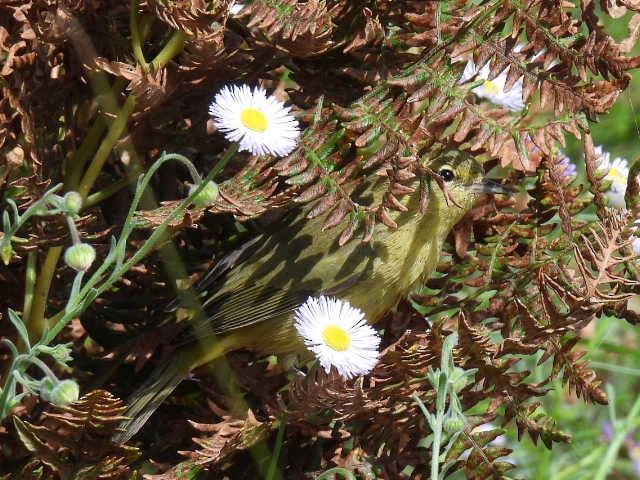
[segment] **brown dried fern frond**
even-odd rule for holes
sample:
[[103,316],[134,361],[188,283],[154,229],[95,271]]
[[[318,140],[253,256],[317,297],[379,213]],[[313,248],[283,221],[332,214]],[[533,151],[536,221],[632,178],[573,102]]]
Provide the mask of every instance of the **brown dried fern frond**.
[[219,423],[212,424],[190,423],[197,431],[207,436],[193,438],[194,442],[199,445],[200,449],[192,451],[180,451],[179,453],[188,459],[176,465],[165,473],[157,475],[149,475],[145,477],[154,480],[179,480],[184,478],[192,472],[200,472],[204,469],[213,470],[230,460],[236,453],[249,448],[268,437],[275,426],[270,422],[261,422],[256,419],[250,409],[245,420],[235,419],[229,416],[224,416]]
[[134,473],[129,466],[140,454],[137,448],[113,443],[111,438],[124,418],[120,415],[126,408],[121,400],[102,390],[94,390],[66,407],[54,407],[54,413],[45,412],[43,425],[34,425],[14,417],[14,425],[24,445],[33,453],[35,457],[58,473],[62,478],[89,479],[122,480],[131,478]]
[[325,0],[311,0],[303,3],[296,0],[257,0],[241,10],[241,15],[249,17],[247,24],[248,29],[256,29],[263,35],[272,41],[276,47],[286,51],[294,57],[307,57],[322,54],[331,48],[334,43],[331,38],[333,30],[333,24]]
[[228,12],[227,7],[227,2],[223,0],[174,0],[170,1],[158,0],[149,0],[146,5],[154,15],[172,28],[183,31],[188,34],[199,36],[207,33],[211,31],[211,27],[216,25],[220,22],[224,23],[224,18]]
[[571,440],[571,436],[564,433],[556,429],[554,421],[539,410],[541,402],[536,401],[525,404],[518,402],[509,405],[505,410],[504,423],[510,422],[514,418],[518,432],[518,438],[521,439],[524,432],[528,433],[532,441],[537,444],[538,439],[542,440],[543,444],[551,450],[553,442],[559,443],[560,442],[565,443]]

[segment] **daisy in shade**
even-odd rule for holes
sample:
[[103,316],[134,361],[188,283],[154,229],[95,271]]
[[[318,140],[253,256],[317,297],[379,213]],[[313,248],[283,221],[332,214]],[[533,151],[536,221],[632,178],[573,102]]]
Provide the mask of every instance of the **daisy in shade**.
[[490,62],[488,62],[479,70],[473,60],[469,60],[466,65],[463,74],[458,83],[465,83],[472,80],[482,80],[484,82],[471,90],[476,96],[489,100],[495,104],[513,111],[521,111],[525,105],[523,99],[523,81],[522,77],[515,82],[509,91],[505,91],[505,87],[507,79],[508,68],[504,70],[493,80],[489,80],[490,68]]
[[268,96],[266,91],[261,87],[256,87],[252,90],[247,85],[239,86],[224,87],[215,97],[209,109],[209,113],[213,118],[215,126],[224,133],[226,139],[233,142],[239,142],[239,151],[246,151],[256,155],[270,154],[276,156],[285,156],[295,149],[300,132],[298,122],[290,113],[291,107],[287,107],[273,96]]
[[627,184],[627,180],[629,173],[629,168],[628,161],[623,158],[617,157],[611,160],[611,153],[604,151],[603,146],[598,146],[594,149],[601,162],[598,170],[607,172],[604,180],[611,182],[610,188],[606,193],[611,206],[618,208],[626,208],[626,203],[624,198]]
[[378,362],[380,338],[374,328],[367,324],[364,314],[360,309],[354,307],[347,302],[334,298],[321,296],[317,298],[311,297],[295,311],[296,322],[295,327],[303,339],[307,348],[313,352],[327,373],[333,365],[339,374],[348,379],[370,372]]

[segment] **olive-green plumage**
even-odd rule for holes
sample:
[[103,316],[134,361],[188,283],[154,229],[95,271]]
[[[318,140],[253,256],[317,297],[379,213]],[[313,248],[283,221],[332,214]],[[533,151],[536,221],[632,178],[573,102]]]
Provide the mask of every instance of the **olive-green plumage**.
[[[398,228],[377,228],[372,240],[366,243],[355,239],[339,247],[340,226],[327,231],[322,231],[323,219],[307,220],[302,214],[260,243],[243,262],[229,270],[225,276],[211,283],[201,295],[207,318],[194,324],[191,344],[176,350],[170,359],[161,364],[146,382],[129,400],[129,410],[124,414],[132,418],[122,426],[126,431],[116,438],[123,442],[138,431],[152,413],[191,370],[236,349],[247,348],[264,354],[304,351],[304,345],[294,326],[294,310],[310,296],[325,294],[335,296],[361,309],[370,323],[375,323],[415,286],[429,274],[437,263],[443,242],[451,229],[471,207],[483,191],[494,191],[484,179],[480,164],[468,154],[453,149],[440,156],[428,166],[441,175],[453,202],[447,203],[443,192],[434,181],[430,181],[428,209],[424,215],[419,212],[419,192],[404,196],[404,203],[408,211],[391,213]],[[379,178],[359,194],[358,202],[378,204],[388,184]]]

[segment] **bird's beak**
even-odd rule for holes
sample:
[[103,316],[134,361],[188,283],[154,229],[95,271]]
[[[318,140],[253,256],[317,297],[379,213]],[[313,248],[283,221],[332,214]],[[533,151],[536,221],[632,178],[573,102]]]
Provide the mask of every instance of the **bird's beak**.
[[472,184],[469,188],[473,191],[486,193],[503,194],[507,195],[515,193],[517,190],[513,187],[509,185],[504,185],[495,180],[491,179],[484,179],[479,183]]

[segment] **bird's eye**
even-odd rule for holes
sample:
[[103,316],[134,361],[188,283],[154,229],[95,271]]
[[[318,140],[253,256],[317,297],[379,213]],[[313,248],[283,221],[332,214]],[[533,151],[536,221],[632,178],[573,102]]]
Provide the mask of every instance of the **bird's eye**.
[[446,182],[450,182],[454,180],[455,178],[455,174],[451,169],[447,168],[442,168],[438,173],[443,179]]

